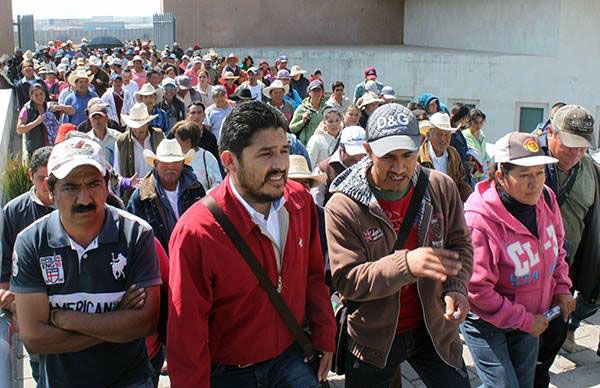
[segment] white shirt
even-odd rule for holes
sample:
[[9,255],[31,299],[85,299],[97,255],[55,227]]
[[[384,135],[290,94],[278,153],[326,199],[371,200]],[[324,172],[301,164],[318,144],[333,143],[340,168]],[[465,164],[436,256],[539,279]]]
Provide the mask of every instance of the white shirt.
[[98,248],[98,237],[95,238],[87,247],[83,247],[80,245],[70,237],[69,236],[70,246],[71,244],[71,249],[77,252],[79,261],[79,273],[81,269],[81,260],[83,259],[87,259],[87,252],[95,249]]
[[113,129],[107,127],[105,135],[103,139],[98,138],[95,133],[93,129],[85,134],[96,142],[101,145],[104,151],[105,155],[104,155],[109,164],[114,165],[114,161],[116,142],[116,137],[121,133]]
[[133,97],[133,94],[139,90],[139,87],[135,81],[131,80],[128,84],[123,83],[123,89],[124,89],[130,92]]
[[[285,203],[285,199],[283,196],[279,199],[272,202],[270,208],[268,216],[266,217],[261,213],[257,211],[240,195],[232,181],[230,180],[231,189],[233,193],[249,214],[252,220],[258,225],[262,227],[261,230],[266,230],[268,234],[267,236],[275,243],[280,251],[282,250],[284,243],[281,239],[280,227],[278,213],[283,207]],[[280,261],[278,261],[278,270],[281,266]]]
[[164,190],[167,198],[170,204],[176,218],[177,219],[179,219],[180,215],[178,209],[178,194],[179,184],[178,184],[176,189],[177,190],[173,191]]
[[264,87],[263,83],[259,81],[258,80],[257,85],[253,86],[251,86],[249,82],[248,83],[247,81],[243,83],[251,92],[252,97],[254,100],[262,102],[262,98],[263,94],[262,91]]
[[448,154],[447,149],[440,157],[436,156],[435,152],[432,147],[431,142],[428,142],[428,150],[435,170],[442,172],[445,174],[449,173],[448,172]]
[[[133,137],[134,151],[134,170],[137,174],[138,178],[142,178],[148,174],[152,169],[152,167],[146,163],[143,154],[144,149],[152,150],[152,147],[150,139],[150,134],[148,133],[144,141],[143,147],[135,137]],[[120,151],[118,148],[118,144],[115,144],[115,148],[114,167],[115,171],[121,176],[123,176],[120,168],[119,159],[119,155]]]

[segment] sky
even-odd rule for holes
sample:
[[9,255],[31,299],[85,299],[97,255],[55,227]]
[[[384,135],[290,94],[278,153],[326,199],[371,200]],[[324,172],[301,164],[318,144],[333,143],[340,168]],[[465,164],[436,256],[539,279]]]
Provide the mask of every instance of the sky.
[[[19,15],[33,14],[35,19],[62,18],[87,18],[95,16],[151,16],[152,14],[160,12],[160,0],[102,0],[97,3],[93,0],[31,0],[12,0],[13,16]],[[93,6],[95,4],[102,4],[102,7]]]

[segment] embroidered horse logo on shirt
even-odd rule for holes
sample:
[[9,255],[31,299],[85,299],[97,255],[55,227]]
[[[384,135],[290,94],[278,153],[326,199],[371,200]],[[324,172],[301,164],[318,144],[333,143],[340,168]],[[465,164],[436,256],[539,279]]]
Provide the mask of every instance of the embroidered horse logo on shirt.
[[110,264],[112,268],[113,275],[115,279],[116,280],[120,278],[121,276],[125,279],[124,269],[127,264],[127,259],[120,252],[115,260],[115,254],[113,252],[112,255],[112,259]]

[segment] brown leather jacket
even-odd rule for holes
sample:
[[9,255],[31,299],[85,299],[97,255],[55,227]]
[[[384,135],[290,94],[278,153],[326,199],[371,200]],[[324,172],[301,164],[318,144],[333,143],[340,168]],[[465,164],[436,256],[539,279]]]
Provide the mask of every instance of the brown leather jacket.
[[[447,151],[448,153],[448,171],[447,175],[450,176],[455,183],[460,194],[460,198],[464,204],[473,191],[472,187],[467,182],[467,180],[460,156],[454,147],[449,146]],[[428,140],[425,140],[419,149],[418,158],[418,163],[427,168],[434,169],[433,163],[428,150]]]
[[[442,247],[459,253],[462,267],[458,275],[441,282],[426,278],[415,279],[408,270],[406,258],[407,250],[392,251],[397,237],[395,231],[371,191],[366,176],[373,162],[366,158],[346,170],[334,180],[331,189],[334,193],[326,207],[327,238],[334,285],[344,298],[358,303],[358,308],[348,319],[349,349],[357,358],[381,368],[385,366],[395,336],[401,302],[400,291],[403,286],[416,281],[424,315],[424,321],[434,346],[442,359],[451,366],[459,368],[463,365],[462,354],[462,343],[458,336],[458,323],[445,320],[444,294],[453,290],[466,296],[473,263],[473,249],[463,213],[463,205],[455,185],[447,175],[430,170],[429,184],[417,215],[419,246]],[[415,185],[418,172],[421,167],[417,166],[413,179]]]

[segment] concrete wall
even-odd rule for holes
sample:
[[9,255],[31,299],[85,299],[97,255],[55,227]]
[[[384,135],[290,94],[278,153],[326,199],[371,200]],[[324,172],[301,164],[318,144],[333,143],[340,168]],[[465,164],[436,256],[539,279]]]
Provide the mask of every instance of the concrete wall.
[[347,94],[351,95],[354,85],[362,80],[362,71],[366,66],[373,65],[377,67],[380,82],[393,86],[398,96],[413,97],[424,92],[430,92],[438,95],[444,100],[475,100],[488,117],[485,130],[490,141],[495,141],[505,133],[518,128],[518,106],[542,107],[548,109],[553,102],[561,100],[586,106],[597,117],[600,113],[600,81],[597,76],[597,65],[600,61],[600,47],[597,43],[600,27],[596,21],[600,19],[600,3],[583,0],[562,0],[559,18],[559,33],[556,56],[518,55],[484,52],[403,46],[364,46],[349,48],[345,47],[251,48],[228,48],[220,51],[225,54],[231,50],[239,55],[252,55],[255,60],[263,58],[272,61],[276,56],[286,53],[290,58],[290,65],[299,64],[310,72],[316,67],[321,68],[328,88],[333,80],[342,80],[346,85]]
[[162,0],[161,11],[166,12],[173,12],[177,19],[177,41],[184,46],[190,46],[198,42],[202,47],[251,46],[356,45],[383,44],[402,44],[404,0],[371,0],[367,2],[360,0],[222,0],[217,1],[205,0]]
[[561,0],[485,0],[455,0],[451,1],[429,0],[406,0],[405,5],[404,44],[411,45],[466,50],[473,50],[532,55],[556,55],[558,51],[558,43],[561,7]]
[[49,41],[58,39],[63,41],[70,40],[78,42],[84,37],[90,40],[94,37],[103,36],[114,36],[122,41],[131,40],[139,38],[143,40],[153,39],[153,27],[147,28],[116,29],[96,30],[86,30],[81,28],[65,30],[35,30],[35,39],[37,43],[44,45]]
[[0,0],[0,55],[5,53],[9,54],[14,51],[14,42],[13,23],[12,4],[12,0]]

